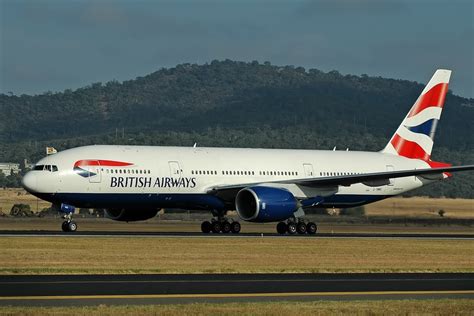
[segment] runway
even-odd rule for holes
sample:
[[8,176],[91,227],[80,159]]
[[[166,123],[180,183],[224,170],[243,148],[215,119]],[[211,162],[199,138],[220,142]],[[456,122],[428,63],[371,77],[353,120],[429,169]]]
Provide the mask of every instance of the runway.
[[126,304],[160,304],[200,302],[255,301],[288,300],[304,300],[397,299],[406,298],[415,299],[438,298],[474,298],[474,273],[396,273],[388,274],[378,273],[368,274],[357,273],[353,274],[190,274],[114,275],[0,275],[0,305],[39,305],[44,306],[67,305]]
[[402,238],[437,239],[465,239],[474,240],[474,234],[461,234],[451,233],[447,234],[437,233],[318,233],[315,235],[280,235],[276,233],[248,233],[242,232],[238,234],[206,234],[199,232],[154,232],[132,231],[77,231],[73,233],[66,233],[61,231],[51,230],[0,230],[0,236],[6,237],[10,236],[25,237],[37,237],[41,236],[46,237],[160,237],[164,238],[183,237],[216,238],[216,237],[235,238],[258,237],[293,238]]

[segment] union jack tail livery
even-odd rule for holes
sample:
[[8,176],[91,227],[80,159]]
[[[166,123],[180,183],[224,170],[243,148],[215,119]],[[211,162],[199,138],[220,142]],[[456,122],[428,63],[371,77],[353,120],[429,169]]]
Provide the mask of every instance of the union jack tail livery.
[[436,128],[442,112],[451,74],[451,70],[438,69],[424,89],[403,121],[392,137],[390,141],[382,151],[384,153],[388,153],[412,159],[419,159],[425,161],[432,167],[437,167],[446,166],[449,164],[435,162],[430,160],[435,132]]

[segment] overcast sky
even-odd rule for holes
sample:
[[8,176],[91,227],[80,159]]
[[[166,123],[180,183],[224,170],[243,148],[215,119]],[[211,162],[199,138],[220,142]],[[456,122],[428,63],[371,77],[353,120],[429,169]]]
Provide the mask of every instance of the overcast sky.
[[247,1],[237,0],[203,1],[122,1],[0,0],[0,72],[0,93],[36,94],[48,91],[61,91],[68,88],[75,89],[95,82],[122,81],[145,75],[164,67],[172,67],[180,63],[205,63],[217,59],[270,61],[274,65],[290,65],[319,69],[324,71],[337,70],[344,74],[364,74],[426,82],[437,68],[448,68],[454,70],[450,86],[454,93],[466,97],[474,97],[474,0],[430,1],[426,0],[404,1],[360,0],[282,1]]

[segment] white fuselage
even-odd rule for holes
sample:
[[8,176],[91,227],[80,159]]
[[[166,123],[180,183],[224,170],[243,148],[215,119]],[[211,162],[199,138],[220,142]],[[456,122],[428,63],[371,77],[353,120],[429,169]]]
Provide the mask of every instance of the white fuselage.
[[[147,198],[158,207],[186,207],[193,209],[193,195],[205,195],[214,187],[230,186],[240,184],[255,184],[271,186],[277,181],[390,171],[424,168],[430,168],[426,162],[394,155],[375,152],[259,149],[130,146],[96,145],[69,149],[41,159],[36,165],[46,165],[57,166],[57,171],[34,170],[28,173],[23,181],[30,192],[53,202],[70,203],[75,206],[98,207],[107,207],[109,203],[119,203],[121,196],[135,197],[129,203],[138,203]],[[390,180],[390,185],[368,186],[361,183],[348,186],[315,188],[292,184],[277,184],[291,192],[297,199],[305,199],[317,196],[329,196],[323,207],[334,207],[357,205],[368,203],[405,192],[421,186],[427,181],[414,176]],[[211,208],[214,206],[199,202],[198,208]],[[85,161],[89,163],[79,163],[80,169],[75,168],[79,161]],[[189,196],[191,196],[190,203],[183,203]],[[128,165],[118,165],[114,162],[125,163]],[[179,201],[176,205],[172,201]]]

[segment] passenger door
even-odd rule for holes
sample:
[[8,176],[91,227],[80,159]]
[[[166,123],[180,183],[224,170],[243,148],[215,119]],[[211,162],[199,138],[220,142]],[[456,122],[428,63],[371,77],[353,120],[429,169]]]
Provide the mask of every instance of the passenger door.
[[314,172],[312,164],[306,163],[304,163],[303,166],[304,166],[305,176],[308,177],[314,177]]
[[[169,165],[170,173],[171,180],[170,191],[179,191],[180,187],[179,183],[181,183],[182,171],[182,170],[178,161],[169,161]],[[172,185],[174,184],[179,184],[177,185]]]
[[102,176],[101,171],[101,165],[100,167],[98,160],[97,163],[88,167],[89,175],[89,182],[92,183],[101,183]]

